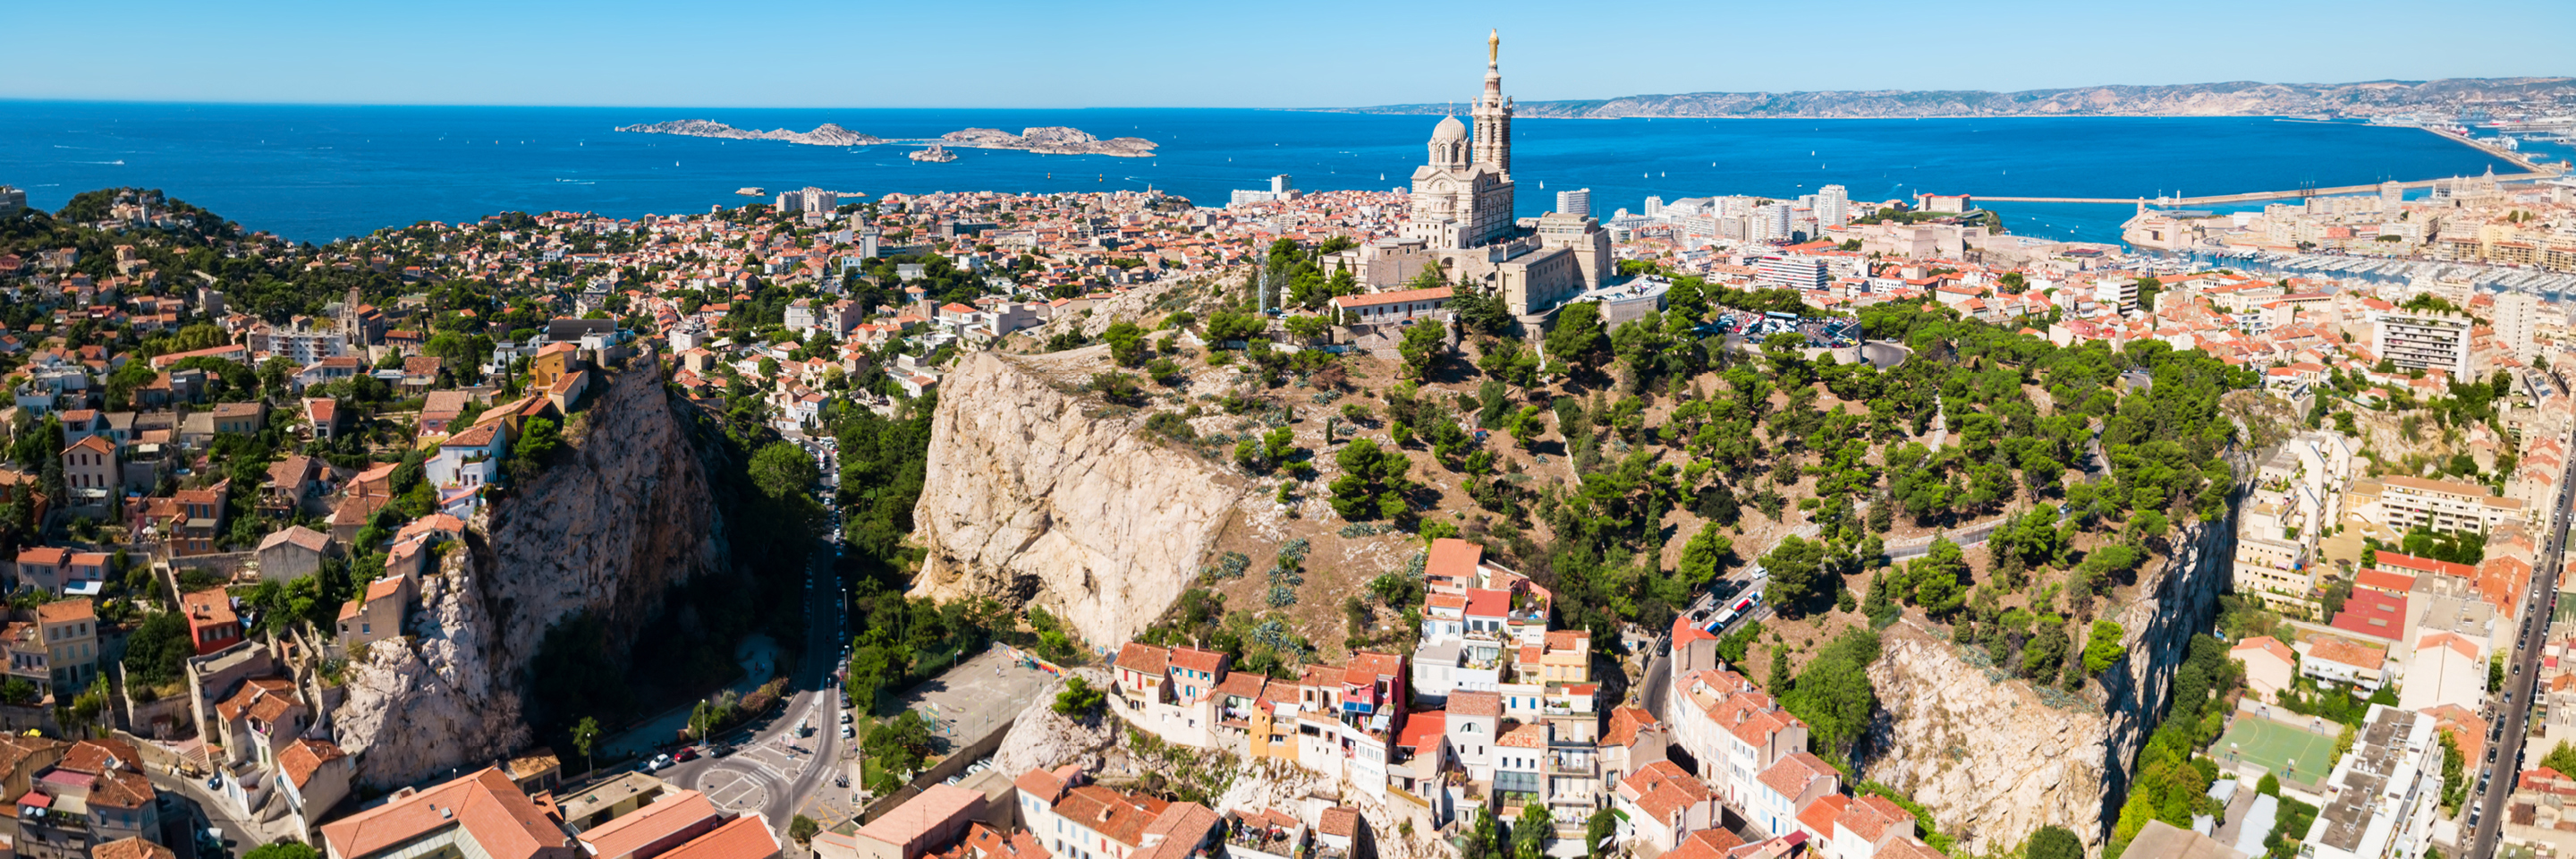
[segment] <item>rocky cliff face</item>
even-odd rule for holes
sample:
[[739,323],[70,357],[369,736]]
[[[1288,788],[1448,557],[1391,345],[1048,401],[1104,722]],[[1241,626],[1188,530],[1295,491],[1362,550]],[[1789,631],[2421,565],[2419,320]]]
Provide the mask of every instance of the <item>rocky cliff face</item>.
[[2108,616],[2127,631],[2128,658],[2081,699],[2072,702],[1963,659],[1963,649],[1908,622],[1888,629],[1884,656],[1871,670],[1885,714],[1873,730],[1875,757],[1865,763],[1865,776],[1909,793],[1970,851],[1981,854],[2010,849],[2044,824],[2064,825],[2098,849],[2124,800],[2131,762],[2163,714],[2167,687],[2194,634],[2210,627],[2228,571],[2235,523],[2230,518],[2182,530],[2170,563],[2141,577],[2138,596]]
[[1152,439],[1133,416],[1095,416],[1099,403],[1063,392],[1088,375],[1100,347],[1042,356],[1008,356],[986,352],[967,357],[943,384],[927,460],[927,482],[915,511],[915,541],[929,551],[914,594],[948,598],[988,594],[1016,604],[1036,603],[1068,620],[1074,630],[1096,646],[1124,642],[1153,621],[1196,576],[1203,555],[1245,491],[1238,480],[1183,451],[1168,449]]
[[404,624],[411,641],[396,637],[378,641],[347,669],[344,701],[332,714],[338,743],[358,756],[358,781],[387,788],[413,783],[454,768],[486,764],[526,745],[530,737],[520,689],[494,665],[490,620],[479,592],[483,575],[474,559],[480,536],[468,534],[468,548],[450,552],[438,573],[424,577],[419,603]]
[[724,552],[722,515],[711,502],[707,475],[667,394],[658,368],[648,356],[608,382],[582,416],[588,426],[567,437],[568,451],[535,484],[486,508],[466,543],[425,588],[406,630],[418,640],[380,642],[352,672],[348,699],[335,713],[343,746],[360,753],[359,778],[374,785],[402,784],[451,767],[482,764],[527,742],[523,707],[526,670],[548,628],[568,616],[589,610],[607,622],[611,653],[625,649],[673,585],[700,572],[720,569]]
[[2095,831],[2105,775],[2107,716],[2093,707],[2056,708],[2044,704],[2025,681],[1993,681],[1989,669],[1970,665],[1943,636],[1914,628],[1910,622],[1887,630],[1884,655],[1871,672],[1887,714],[1872,742],[1882,753],[1867,764],[1867,776],[1909,793],[1931,811],[1943,829],[1963,835],[1976,852],[1991,852],[2014,845],[2026,834],[2052,822],[2085,834]]

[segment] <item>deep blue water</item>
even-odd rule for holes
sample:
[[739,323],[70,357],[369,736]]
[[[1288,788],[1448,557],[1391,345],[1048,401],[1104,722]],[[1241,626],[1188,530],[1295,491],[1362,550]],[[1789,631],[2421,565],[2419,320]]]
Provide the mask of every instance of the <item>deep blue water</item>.
[[[815,186],[868,193],[982,190],[1053,192],[1152,187],[1222,206],[1230,189],[1265,187],[1270,174],[1289,173],[1304,190],[1397,188],[1422,161],[1434,118],[1234,109],[953,110],[278,106],[0,101],[0,183],[28,189],[30,204],[55,209],[78,191],[118,185],[156,188],[259,229],[316,242],[429,219],[460,221],[499,211],[585,210],[615,216],[699,211],[744,202],[734,188]],[[1746,194],[1789,197],[1839,182],[1858,200],[1883,200],[1923,191],[2011,196],[2149,197],[2178,190],[2197,195],[2472,174],[2511,166],[2418,130],[2249,118],[1910,120],[1520,120],[1515,123],[1515,171],[1524,216],[1550,209],[1555,191],[1591,187],[1595,214],[1641,209],[1643,198]],[[1074,126],[1103,137],[1137,135],[1163,144],[1152,160],[966,149],[950,164],[915,164],[895,145],[854,149],[617,133],[615,125],[705,117],[739,127],[808,129],[827,121],[882,137],[929,137],[966,127]],[[1997,204],[2012,231],[2114,241],[2128,206]]]

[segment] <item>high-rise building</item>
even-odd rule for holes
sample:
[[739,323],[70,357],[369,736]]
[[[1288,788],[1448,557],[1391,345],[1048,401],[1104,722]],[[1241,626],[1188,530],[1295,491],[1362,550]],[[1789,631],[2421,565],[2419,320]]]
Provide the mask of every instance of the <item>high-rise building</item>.
[[1557,192],[1555,210],[1560,213],[1584,217],[1590,216],[1589,188]]
[[0,217],[12,214],[26,207],[26,197],[24,191],[7,185],[0,185]]
[[2402,202],[2404,190],[2403,184],[2393,179],[2380,184],[2379,194],[2383,209],[2397,209]]
[[1754,214],[1756,227],[1762,234],[1755,240],[1764,241],[1785,241],[1792,237],[1792,204],[1775,202],[1757,208]]
[[1271,177],[1270,192],[1280,198],[1286,198],[1290,191],[1294,190],[1291,176],[1287,174],[1279,174]]
[[1643,214],[1647,217],[1658,217],[1663,214],[1664,202],[1660,196],[1648,196],[1643,203]]
[[2535,335],[2543,315],[2542,300],[2535,294],[2516,292],[2506,292],[2494,295],[2493,326],[2500,345],[2509,350],[2523,363],[2528,364],[2539,355],[2539,343]]
[[809,186],[799,191],[801,210],[807,212],[830,213],[839,206],[837,192]]
[[2470,378],[2470,351],[2471,320],[2462,314],[2426,311],[2382,313],[2375,326],[2374,353],[2402,368],[2440,370],[2450,373],[2454,381]]
[[789,191],[778,194],[775,199],[774,208],[781,213],[802,211],[804,196],[800,191]]
[[1831,184],[1822,187],[1819,191],[1814,209],[1815,218],[1821,226],[1828,228],[1844,224],[1848,216],[1848,193],[1846,187],[1838,184]]

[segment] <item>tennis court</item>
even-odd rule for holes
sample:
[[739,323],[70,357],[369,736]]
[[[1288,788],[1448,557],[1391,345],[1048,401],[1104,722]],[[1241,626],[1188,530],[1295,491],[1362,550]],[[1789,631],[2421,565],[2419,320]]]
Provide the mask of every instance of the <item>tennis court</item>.
[[[2209,752],[2223,766],[2232,768],[2241,763],[2254,765],[2288,780],[2313,783],[2331,770],[2336,733],[2320,734],[2257,716],[2240,714]],[[2291,760],[2298,764],[2295,776],[2284,769]],[[2327,729],[2339,732],[2340,724],[2328,722]]]

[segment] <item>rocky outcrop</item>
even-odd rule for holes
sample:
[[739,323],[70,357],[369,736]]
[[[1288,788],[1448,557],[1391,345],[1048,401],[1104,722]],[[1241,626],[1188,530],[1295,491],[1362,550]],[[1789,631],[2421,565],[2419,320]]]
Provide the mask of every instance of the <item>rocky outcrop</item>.
[[680,120],[666,122],[616,127],[615,132],[642,133],[752,140],[775,140],[808,145],[839,146],[857,146],[883,143],[882,139],[867,134],[855,132],[833,123],[826,123],[809,132],[797,132],[782,128],[763,131],[743,129],[708,120]]
[[585,610],[603,619],[610,652],[624,652],[647,621],[659,615],[670,587],[698,573],[720,570],[725,553],[722,516],[711,501],[708,476],[667,393],[658,367],[649,354],[612,376],[566,435],[567,448],[533,485],[490,505],[476,518],[463,550],[451,551],[439,575],[430,577],[406,630],[413,639],[379,641],[352,671],[348,698],[335,713],[343,746],[360,754],[359,780],[376,785],[400,785],[455,766],[483,763],[526,743],[527,670],[548,627]]
[[2192,635],[2210,628],[2227,574],[2234,530],[2232,517],[2181,530],[2170,562],[2141,576],[2136,596],[2109,616],[2124,628],[2130,655],[2083,696],[2071,699],[1969,662],[1963,649],[1908,622],[1887,630],[1884,656],[1870,669],[1885,713],[1873,727],[1865,776],[1909,793],[1971,852],[1986,854],[2008,849],[2045,824],[2063,825],[2097,848],[2118,815],[2137,752],[2163,715],[2168,684],[2187,651]]
[[1159,144],[1136,136],[1102,139],[1081,130],[1067,127],[1032,127],[1017,135],[993,128],[970,128],[948,133],[932,140],[905,139],[893,141],[850,130],[835,123],[826,123],[807,133],[780,128],[763,131],[738,128],[714,121],[693,119],[615,127],[614,131],[749,140],[774,140],[802,144],[832,146],[861,146],[892,142],[926,142],[955,147],[1026,150],[1040,154],[1105,155],[1120,157],[1150,157]]
[[[1034,769],[1051,769],[1071,762],[1088,771],[1097,771],[1103,763],[1103,753],[1115,745],[1119,731],[1117,718],[1105,712],[1079,721],[1053,712],[1053,702],[1065,683],[1060,680],[1039,691],[1017,717],[992,756],[994,766],[1004,772],[1024,772]],[[1095,688],[1106,689],[1112,684],[1107,671],[1086,666],[1072,670]]]
[[1884,656],[1871,670],[1886,715],[1871,743],[1882,753],[1867,764],[1867,776],[1908,792],[1930,810],[1943,829],[1968,836],[1968,845],[1978,852],[1995,852],[2043,825],[2059,824],[2084,834],[2097,829],[2105,771],[2108,718],[2095,707],[2049,707],[2025,682],[1992,680],[1988,669],[1971,665],[1942,637],[1912,628],[1910,622],[1887,630]]
[[358,755],[358,781],[383,788],[413,783],[457,767],[487,763],[526,745],[530,738],[522,696],[513,678],[495,670],[489,633],[492,627],[479,591],[483,575],[474,559],[479,536],[468,534],[468,551],[451,551],[437,574],[423,577],[420,602],[405,623],[409,639],[393,638],[376,641],[347,670],[346,698],[332,714],[338,744]]
[[1121,157],[1146,157],[1152,155],[1158,144],[1141,138],[1123,137],[1104,140],[1081,130],[1068,127],[1032,127],[1017,135],[991,128],[969,128],[943,135],[938,141],[946,145],[962,147],[1027,150],[1041,154],[1106,155]]
[[1081,637],[1103,647],[1126,641],[1163,612],[1196,576],[1204,554],[1245,491],[1240,481],[1185,451],[1166,448],[1142,430],[1139,416],[1103,413],[1097,401],[1067,393],[1091,374],[1105,346],[1038,356],[1009,356],[986,351],[965,358],[943,383],[927,459],[927,481],[915,510],[915,542],[928,551],[913,594],[944,599],[986,594],[1016,605],[1035,603],[1066,619]]

